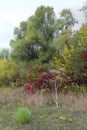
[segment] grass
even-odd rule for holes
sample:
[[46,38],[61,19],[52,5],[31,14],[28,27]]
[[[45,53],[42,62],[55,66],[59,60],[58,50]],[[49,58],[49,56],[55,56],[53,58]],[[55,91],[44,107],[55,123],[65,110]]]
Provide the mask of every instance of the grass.
[[[55,99],[54,94],[51,94],[50,96],[47,94],[42,94],[28,95],[24,93],[22,89],[18,88],[20,89],[1,88],[0,91],[0,130],[87,130],[87,96],[85,95],[75,96],[71,94],[66,95],[68,96],[60,95],[59,96],[59,108],[57,111],[55,104]],[[15,113],[16,113],[16,109],[21,106],[25,107],[29,107],[32,112],[32,115],[29,123],[23,124],[22,124],[17,121]]]

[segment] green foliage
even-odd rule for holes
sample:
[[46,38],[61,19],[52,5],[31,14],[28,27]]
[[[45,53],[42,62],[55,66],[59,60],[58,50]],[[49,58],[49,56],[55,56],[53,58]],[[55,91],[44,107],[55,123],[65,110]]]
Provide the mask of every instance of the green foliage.
[[86,24],[87,22],[87,2],[86,0],[83,4],[82,9],[81,7],[80,11],[83,11],[85,18]]
[[0,52],[0,59],[8,59],[10,55],[10,53],[9,49],[5,48],[6,49],[1,49]]
[[76,84],[73,84],[68,88],[70,92],[72,92],[76,94],[85,94],[86,92],[86,86],[82,85],[80,86]]
[[78,42],[79,47],[84,50],[87,46],[87,23],[85,24],[83,24],[79,31],[79,36],[80,38]]
[[64,30],[71,28],[73,26],[74,26],[75,23],[77,23],[77,20],[74,18],[72,13],[70,9],[63,9],[60,13],[60,19],[58,19],[58,24],[57,28],[63,33],[64,33]]
[[40,59],[40,60],[42,63],[47,62],[51,59],[52,59],[52,55],[54,52],[55,51],[54,48],[51,47],[51,43],[54,37],[55,27],[55,14],[52,7],[50,7],[40,6],[40,8],[39,6],[35,12],[34,16],[31,16],[27,21],[23,22],[21,22],[19,27],[15,28],[14,33],[15,38],[13,40],[12,39],[10,43],[12,50],[12,51],[11,55],[13,59],[23,61],[27,61],[29,62],[36,59]]
[[29,109],[26,107],[19,107],[16,112],[16,116],[18,121],[23,124],[28,123],[29,122],[31,117],[31,113]]
[[67,120],[65,116],[60,116],[60,120],[65,121]]
[[60,118],[60,120],[65,121],[72,122],[74,120],[70,117],[66,117],[61,115]]
[[[65,56],[67,60],[70,68],[70,73],[71,73],[75,76],[73,77],[80,80],[77,82],[82,83],[87,83],[86,77],[87,73],[86,69],[87,63],[86,65],[87,61],[86,63],[87,59],[86,51],[87,43],[86,45],[87,41],[87,35],[86,37],[87,31],[87,25],[85,24],[80,28],[79,32],[76,33],[72,39],[75,44],[74,43],[71,47],[70,54],[70,56],[66,56],[64,53],[64,58]],[[77,38],[78,36],[78,40]],[[77,44],[75,43],[77,42]],[[77,39],[74,39],[75,38]]]
[[64,52],[63,51],[65,46],[70,50],[71,49],[72,39],[73,32],[72,28],[75,24],[76,23],[77,23],[76,19],[74,18],[72,13],[70,9],[63,9],[60,13],[60,17],[57,21],[56,28],[56,36],[53,43],[55,45],[53,45],[55,48],[57,52],[60,56],[60,60],[61,59],[61,55],[62,56]]
[[0,86],[8,84],[6,85],[10,84],[8,83],[15,81],[13,80],[17,80],[15,79],[17,74],[18,74],[17,65],[14,61],[8,61],[3,59],[1,60],[0,61]]
[[70,9],[65,9],[61,11],[59,20],[56,18],[55,13],[52,7],[46,6],[48,7],[42,6],[41,6],[37,8],[34,15],[28,18],[28,20],[20,23],[20,26],[14,29],[14,38],[10,43],[12,50],[12,51],[11,55],[13,59],[20,61],[26,61],[30,62],[33,60],[34,63],[36,59],[37,60],[41,63],[48,63],[51,61],[52,61],[56,51],[59,52],[61,49],[62,51],[65,44],[66,44],[67,47],[70,48],[70,42],[72,31],[72,27],[76,22],[75,18],[74,18],[72,13]]

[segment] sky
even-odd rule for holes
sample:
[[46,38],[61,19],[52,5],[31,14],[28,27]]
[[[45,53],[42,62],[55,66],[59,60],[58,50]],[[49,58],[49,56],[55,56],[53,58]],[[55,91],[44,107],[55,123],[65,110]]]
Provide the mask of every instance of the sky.
[[81,20],[80,12],[76,13],[82,6],[86,0],[0,0],[0,49],[3,48],[10,48],[9,44],[11,39],[13,39],[14,38],[13,33],[15,27],[19,27],[21,21],[26,21],[30,16],[34,14],[36,9],[40,6],[42,5],[49,6],[53,7],[56,14],[57,16],[61,10],[65,8],[69,8],[72,9],[74,14],[76,18],[80,19],[80,23],[83,19],[83,17]]

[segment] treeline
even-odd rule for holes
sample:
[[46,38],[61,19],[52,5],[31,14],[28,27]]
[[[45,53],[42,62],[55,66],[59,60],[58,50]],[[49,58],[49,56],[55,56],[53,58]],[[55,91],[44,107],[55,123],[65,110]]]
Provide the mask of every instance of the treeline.
[[52,7],[49,7],[41,6],[39,7],[38,7],[34,15],[28,18],[28,20],[20,23],[20,26],[14,29],[14,38],[10,43],[12,50],[12,51],[11,55],[14,60],[16,59],[16,61],[29,61],[27,62],[38,60],[38,62],[43,63],[49,63],[49,61],[53,60],[55,54],[57,57],[59,52],[60,53],[61,50],[62,52],[65,45],[69,50],[70,46],[70,41],[72,34],[73,36],[72,28],[77,22],[73,16],[73,15],[70,9],[65,9],[60,12],[60,18],[57,19],[57,18],[54,11]]
[[[6,79],[7,82],[14,83],[13,82],[18,84],[23,85],[27,83],[34,83],[46,72],[45,74],[49,73],[55,70],[56,70],[55,74],[57,75],[58,81],[61,80],[63,88],[67,85],[68,86],[72,86],[72,84],[75,84],[79,86],[84,85],[86,86],[87,82],[87,20],[86,22],[87,16],[87,4],[84,4],[86,5],[82,7],[81,11],[83,11],[85,15],[85,23],[83,23],[80,29],[76,31],[73,31],[74,24],[75,25],[79,23],[76,19],[75,19],[71,10],[69,9],[63,9],[60,13],[60,15],[58,19],[56,15],[53,8],[49,6],[41,6],[36,9],[35,14],[29,17],[26,21],[22,21],[19,27],[14,28],[14,37],[15,38],[10,41],[11,50],[9,53],[9,49],[5,49],[0,51],[0,55],[1,63],[3,64],[1,69],[2,73],[0,73],[0,78],[1,86],[3,82],[1,77],[3,76],[3,79]],[[10,63],[10,68],[12,65],[12,61],[15,67],[12,68],[19,69],[14,72],[7,69],[5,65],[8,64]],[[6,74],[5,74],[5,78],[3,72],[8,74],[10,71],[13,73],[6,77]],[[46,86],[50,86],[50,82],[48,85],[45,81]],[[49,75],[47,79],[45,80],[47,80],[51,79]],[[6,64],[1,61],[5,60],[6,60]],[[43,78],[40,82],[44,82]],[[9,79],[8,81],[9,77],[10,76],[10,81]]]

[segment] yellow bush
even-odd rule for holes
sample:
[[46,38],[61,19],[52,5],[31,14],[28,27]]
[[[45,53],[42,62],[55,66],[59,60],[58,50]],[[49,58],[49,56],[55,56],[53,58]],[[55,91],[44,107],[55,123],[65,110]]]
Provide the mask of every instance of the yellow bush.
[[18,71],[17,70],[17,64],[15,62],[6,60],[7,59],[3,59],[1,60],[0,61],[0,84],[3,84],[8,83],[14,79],[12,78],[16,76]]

